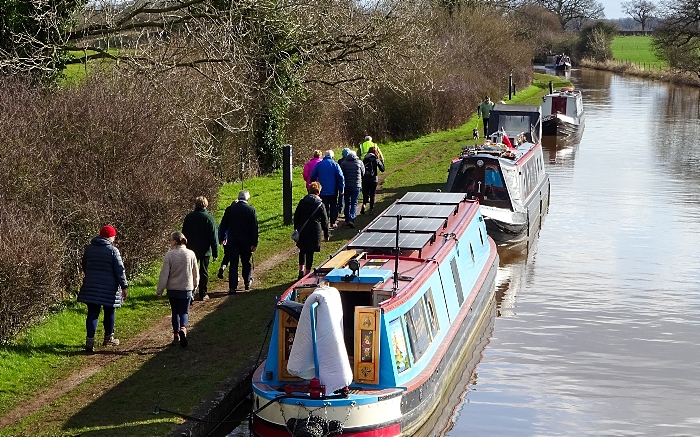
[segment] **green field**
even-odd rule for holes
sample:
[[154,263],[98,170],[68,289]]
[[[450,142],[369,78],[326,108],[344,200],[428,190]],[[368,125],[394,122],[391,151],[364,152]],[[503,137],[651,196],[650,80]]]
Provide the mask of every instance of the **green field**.
[[617,61],[629,62],[646,69],[649,68],[658,69],[665,68],[668,66],[667,61],[659,60],[654,51],[652,44],[652,37],[648,36],[616,36],[612,42],[612,46],[613,58]]

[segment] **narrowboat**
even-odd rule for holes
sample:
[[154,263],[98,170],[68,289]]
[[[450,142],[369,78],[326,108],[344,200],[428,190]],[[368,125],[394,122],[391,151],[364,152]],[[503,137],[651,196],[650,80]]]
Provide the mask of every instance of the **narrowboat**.
[[585,115],[581,92],[570,87],[566,87],[556,91],[551,92],[543,97],[542,109],[543,119],[542,127],[544,136],[548,136],[556,137],[557,141],[564,144],[574,144],[580,141],[585,125]]
[[559,54],[557,55],[548,55],[545,65],[545,69],[553,69],[559,71],[571,70],[571,61],[570,57],[564,54]]
[[263,437],[344,435],[356,437],[411,436],[429,418],[459,372],[483,324],[487,323],[494,300],[495,281],[499,258],[495,242],[488,237],[478,202],[467,199],[463,193],[409,192],[384,211],[347,244],[283,293],[278,300],[272,325],[272,335],[266,359],[255,371],[252,380],[253,395],[252,434]]
[[548,208],[550,183],[544,167],[541,139],[541,107],[532,105],[514,105],[496,104],[491,113],[488,129],[490,139],[478,145],[464,147],[460,156],[450,163],[445,192],[466,193],[468,199],[479,200],[489,235],[500,244],[514,244],[525,240],[538,229],[542,219]]

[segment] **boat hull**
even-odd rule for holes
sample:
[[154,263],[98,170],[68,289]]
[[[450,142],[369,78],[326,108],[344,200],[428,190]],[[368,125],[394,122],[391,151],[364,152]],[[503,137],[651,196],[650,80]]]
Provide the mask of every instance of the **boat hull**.
[[552,136],[557,138],[557,142],[563,144],[574,144],[580,141],[584,129],[585,121],[584,117],[582,117],[577,120],[572,119],[566,120],[562,117],[554,115],[543,121],[542,127],[544,136]]

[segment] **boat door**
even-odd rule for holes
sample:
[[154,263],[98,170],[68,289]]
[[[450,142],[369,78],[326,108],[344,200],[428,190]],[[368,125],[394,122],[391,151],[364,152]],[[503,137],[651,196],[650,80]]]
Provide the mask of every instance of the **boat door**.
[[512,209],[509,195],[500,167],[498,159],[482,156],[477,156],[466,159],[462,159],[460,167],[453,183],[449,190],[451,192],[462,192],[466,193],[468,199],[478,199],[482,205]]
[[551,114],[556,114],[558,113],[563,115],[567,115],[567,97],[553,96],[551,100]]

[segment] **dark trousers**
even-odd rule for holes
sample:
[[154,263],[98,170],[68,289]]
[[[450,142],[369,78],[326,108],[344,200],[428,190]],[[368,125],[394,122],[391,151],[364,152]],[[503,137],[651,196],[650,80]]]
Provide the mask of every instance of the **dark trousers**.
[[229,250],[227,245],[226,245],[224,246],[223,247],[223,252],[224,254],[221,262],[221,266],[223,269],[223,267],[228,265],[230,261],[230,250]]
[[300,251],[299,256],[299,265],[305,265],[306,272],[311,270],[313,266],[314,252],[312,251]]
[[188,327],[188,313],[190,305],[190,298],[177,298],[168,296],[171,308],[172,316],[172,324],[174,333],[178,333],[181,327]]
[[104,308],[104,315],[103,324],[105,337],[107,337],[114,333],[115,317],[115,308],[111,306],[104,306],[97,304],[87,304],[88,309],[86,321],[86,325],[87,337],[94,338],[97,327],[99,316],[102,308]]
[[338,215],[337,202],[337,197],[334,193],[334,195],[324,196],[320,196],[323,203],[326,209],[327,214],[328,214],[331,225],[335,225],[337,220]]
[[369,203],[370,209],[373,209],[375,200],[376,190],[378,182],[372,180],[370,181],[363,181],[362,192],[363,198],[363,202],[362,200],[363,205]]
[[249,286],[252,278],[251,273],[252,273],[251,258],[252,254],[250,246],[244,247],[240,247],[236,245],[230,245],[229,248],[230,262],[231,266],[229,270],[229,290],[236,290],[238,283],[238,271],[239,257],[240,260],[244,285]]
[[487,138],[488,126],[489,122],[489,118],[483,118],[484,136],[486,138]]
[[340,214],[340,211],[343,211],[343,206],[344,194],[337,193],[337,206],[338,214]]
[[209,275],[208,271],[210,258],[209,256],[196,256],[199,264],[199,272],[200,278],[198,287],[200,299],[207,295],[207,290]]

